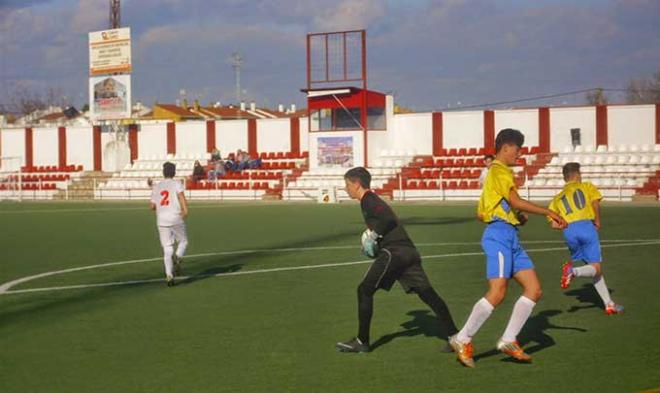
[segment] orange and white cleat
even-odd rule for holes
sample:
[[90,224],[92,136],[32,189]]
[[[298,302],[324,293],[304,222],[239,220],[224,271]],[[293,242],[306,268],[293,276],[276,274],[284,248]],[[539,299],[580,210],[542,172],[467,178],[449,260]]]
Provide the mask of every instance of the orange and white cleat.
[[613,303],[611,303],[606,306],[605,310],[605,314],[608,315],[619,314],[623,314],[624,312],[624,306]]
[[457,355],[457,359],[460,363],[469,368],[474,368],[475,364],[473,358],[473,348],[472,343],[462,343],[457,340],[456,335],[449,337],[449,343],[452,348]]
[[567,289],[569,286],[574,277],[573,270],[573,265],[571,261],[566,261],[562,266],[562,273],[561,280],[560,284],[562,289]]
[[531,362],[532,360],[531,356],[524,352],[524,351],[517,341],[510,342],[506,342],[499,340],[497,344],[497,349],[503,353],[519,361],[524,362]]

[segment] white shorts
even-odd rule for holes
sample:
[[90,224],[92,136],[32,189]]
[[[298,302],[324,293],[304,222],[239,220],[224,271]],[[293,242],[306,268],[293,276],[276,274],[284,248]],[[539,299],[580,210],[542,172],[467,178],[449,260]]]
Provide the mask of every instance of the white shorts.
[[180,224],[175,226],[167,227],[159,226],[158,228],[160,240],[162,247],[170,246],[174,245],[175,241],[180,244],[183,240],[187,242],[187,235],[186,228],[185,224]]

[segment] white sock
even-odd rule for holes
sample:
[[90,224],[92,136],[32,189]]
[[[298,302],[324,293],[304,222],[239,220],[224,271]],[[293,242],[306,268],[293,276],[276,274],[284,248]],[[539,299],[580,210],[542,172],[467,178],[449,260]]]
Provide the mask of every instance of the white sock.
[[575,276],[576,277],[595,277],[596,273],[596,268],[591,265],[587,265],[572,269]]
[[489,317],[494,309],[494,308],[485,298],[481,298],[474,306],[470,315],[464,326],[457,335],[457,340],[462,343],[470,343],[473,336],[474,336],[483,324]]
[[610,305],[608,304],[613,303],[610,297],[609,291],[607,287],[603,276],[600,276],[594,280],[594,286],[597,292],[601,298],[605,306]]
[[503,342],[511,342],[515,341],[523,326],[531,314],[536,303],[528,298],[521,296],[515,304],[509,321],[502,338]]
[[173,264],[172,257],[174,253],[174,250],[172,245],[163,247],[164,255],[164,262],[165,272],[166,276],[173,276],[172,269],[173,271]]
[[184,257],[186,249],[188,245],[188,244],[187,240],[183,240],[179,242],[177,246],[176,254],[179,259],[181,259]]

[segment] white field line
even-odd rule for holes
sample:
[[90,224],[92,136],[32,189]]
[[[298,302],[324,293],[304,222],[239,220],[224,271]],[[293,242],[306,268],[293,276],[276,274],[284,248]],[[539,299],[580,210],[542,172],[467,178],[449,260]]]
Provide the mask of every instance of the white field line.
[[[103,287],[129,285],[133,285],[165,281],[163,278],[88,284],[35,288],[8,291],[11,287],[20,283],[53,274],[45,273],[40,275],[32,276],[17,280],[11,282],[0,286],[0,295],[75,289],[79,289]],[[194,276],[194,278],[234,276],[300,270],[305,270],[356,265],[371,263],[373,260],[362,260],[357,261],[312,265],[296,266],[250,270]],[[650,239],[645,241],[643,240],[627,242],[622,242],[617,240],[612,244],[606,244],[600,247],[605,248],[654,245],[660,245],[660,239]],[[454,253],[429,255],[421,257],[425,260],[466,256],[478,256],[484,254],[481,252],[464,252],[462,253]],[[527,252],[541,252],[566,251],[566,247],[551,247],[547,248],[528,249]],[[49,272],[59,274],[66,272],[95,268],[89,266],[56,272]],[[133,261],[143,261],[156,260],[161,258],[153,258]],[[235,251],[227,253],[245,253],[254,251]],[[329,247],[316,247],[313,249],[329,249]],[[179,279],[187,279],[192,277],[187,276],[183,276]],[[300,250],[298,249],[274,249],[277,250]],[[108,265],[92,265],[96,267],[107,266]],[[127,263],[132,261],[122,261]]]

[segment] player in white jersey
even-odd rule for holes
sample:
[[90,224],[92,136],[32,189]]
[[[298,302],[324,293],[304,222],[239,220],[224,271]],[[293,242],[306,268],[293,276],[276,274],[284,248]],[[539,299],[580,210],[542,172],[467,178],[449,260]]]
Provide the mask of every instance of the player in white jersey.
[[[181,182],[174,180],[176,168],[172,162],[165,162],[163,166],[164,179],[153,187],[150,203],[151,209],[156,211],[158,229],[161,243],[164,253],[164,262],[167,286],[174,286],[174,269],[179,275],[182,261],[188,242],[186,228],[184,221],[188,214],[188,208],[184,193],[184,188]],[[176,253],[174,248],[176,242]]]

